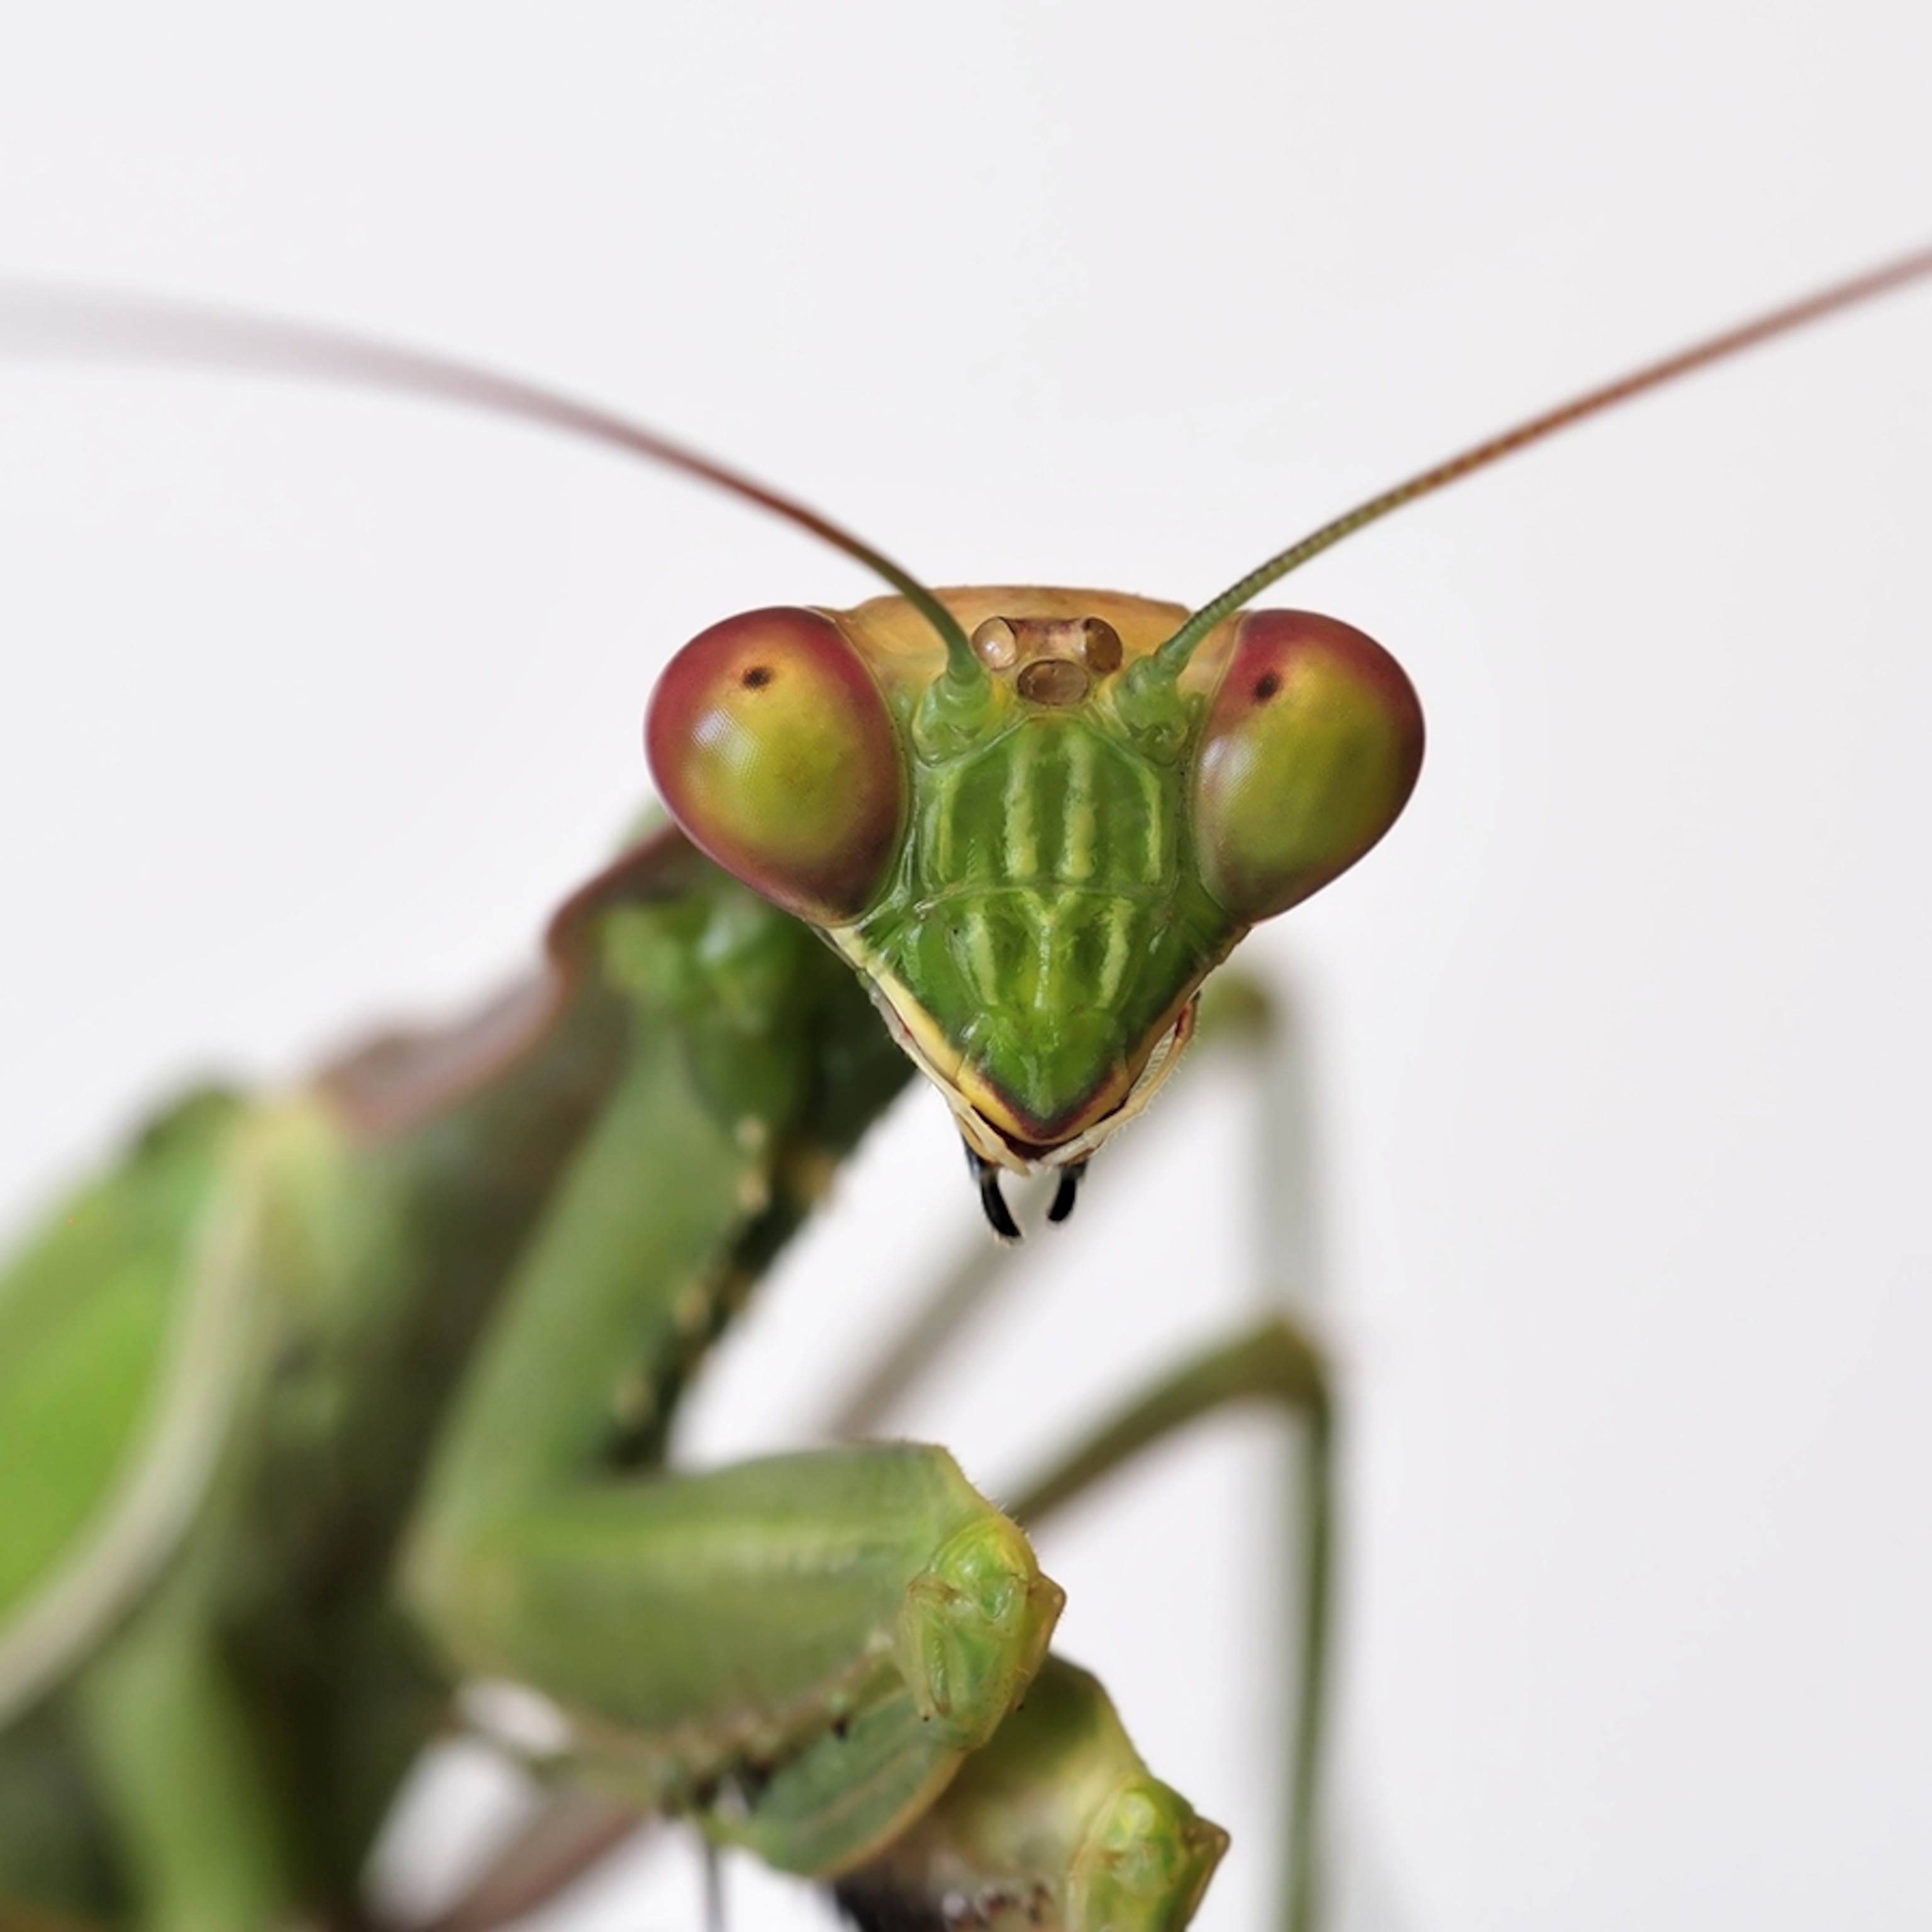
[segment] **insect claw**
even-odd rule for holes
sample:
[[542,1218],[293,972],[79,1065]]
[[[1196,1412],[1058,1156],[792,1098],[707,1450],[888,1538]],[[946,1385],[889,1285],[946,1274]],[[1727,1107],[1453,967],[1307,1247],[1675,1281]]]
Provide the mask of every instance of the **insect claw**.
[[1080,1184],[1086,1169],[1086,1161],[1070,1164],[1061,1169],[1054,1197],[1046,1216],[1051,1223],[1060,1224],[1070,1219],[1076,1204]]
[[1000,1188],[998,1168],[968,1144],[964,1148],[969,1169],[978,1187],[981,1203],[986,1220],[996,1235],[1006,1242],[1017,1243],[1023,1238],[1021,1228],[1015,1220]]

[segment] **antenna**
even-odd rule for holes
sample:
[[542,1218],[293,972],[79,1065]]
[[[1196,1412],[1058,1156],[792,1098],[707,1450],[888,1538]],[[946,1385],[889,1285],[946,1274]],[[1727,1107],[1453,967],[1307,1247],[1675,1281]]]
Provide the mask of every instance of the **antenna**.
[[1158,659],[1169,673],[1178,675],[1204,635],[1282,577],[1368,525],[1574,424],[1749,348],[1932,274],[1932,248],[1926,248],[1832,286],[1715,335],[1552,408],[1418,473],[1342,514],[1271,557],[1192,614],[1160,649]]
[[476,365],[360,336],[237,312],[53,286],[0,281],[0,353],[129,361],[334,382],[422,396],[517,418],[608,446],[695,477],[794,524],[872,570],[916,607],[943,641],[954,679],[976,680],[985,674],[962,628],[932,590],[893,560],[807,505],[631,419],[560,392]]

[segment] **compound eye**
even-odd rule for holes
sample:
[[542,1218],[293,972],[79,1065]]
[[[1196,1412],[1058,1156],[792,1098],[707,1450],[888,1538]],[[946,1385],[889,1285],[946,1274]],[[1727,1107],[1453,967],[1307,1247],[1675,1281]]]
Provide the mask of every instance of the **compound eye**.
[[796,916],[820,927],[848,923],[865,909],[884,884],[896,853],[904,813],[904,783],[895,722],[872,674],[835,623],[814,610],[779,608],[734,616],[703,632],[675,656],[656,685],[645,719],[646,752],[655,784],[674,817],[695,843],[738,879]]
[[1244,617],[1200,742],[1195,782],[1195,819],[1204,882],[1222,905],[1248,924],[1286,910],[1340,874],[1372,848],[1395,821],[1414,787],[1422,759],[1424,728],[1414,690],[1396,662],[1366,634],[1332,618],[1298,611],[1259,611]]

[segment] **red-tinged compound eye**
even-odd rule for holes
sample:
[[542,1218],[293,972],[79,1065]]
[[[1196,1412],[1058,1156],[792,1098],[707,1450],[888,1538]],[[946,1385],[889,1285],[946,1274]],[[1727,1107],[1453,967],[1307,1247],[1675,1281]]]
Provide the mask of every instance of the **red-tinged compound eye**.
[[884,883],[899,841],[904,785],[894,721],[874,679],[850,644],[830,619],[805,608],[773,608],[735,616],[706,630],[677,653],[660,678],[646,716],[646,750],[655,784],[690,838],[730,872],[788,910],[821,927],[847,922],[865,909]]
[[1414,784],[1422,758],[1424,729],[1416,693],[1396,662],[1366,634],[1331,618],[1298,611],[1259,611],[1244,617],[1200,743],[1195,784],[1196,824],[1204,880],[1216,897],[1235,917],[1250,923],[1282,911],[1337,876],[1376,844],[1397,818]]

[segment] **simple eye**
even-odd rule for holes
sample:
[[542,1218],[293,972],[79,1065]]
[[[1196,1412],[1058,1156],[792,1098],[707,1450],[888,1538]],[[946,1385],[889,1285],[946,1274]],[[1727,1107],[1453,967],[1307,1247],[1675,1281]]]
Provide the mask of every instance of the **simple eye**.
[[814,610],[780,607],[734,616],[701,633],[670,661],[653,693],[645,722],[646,752],[657,790],[691,838],[733,875],[794,914],[822,927],[846,923],[862,911],[884,884],[897,849],[904,810],[904,783],[894,719],[871,672],[835,623]]
[[1398,816],[1414,785],[1424,746],[1422,715],[1413,687],[1396,662],[1365,634],[1333,619],[1300,611],[1261,611],[1243,618],[1200,743],[1195,783],[1195,820],[1205,884],[1229,913],[1250,924],[1285,910],[1345,871],[1378,841]]

